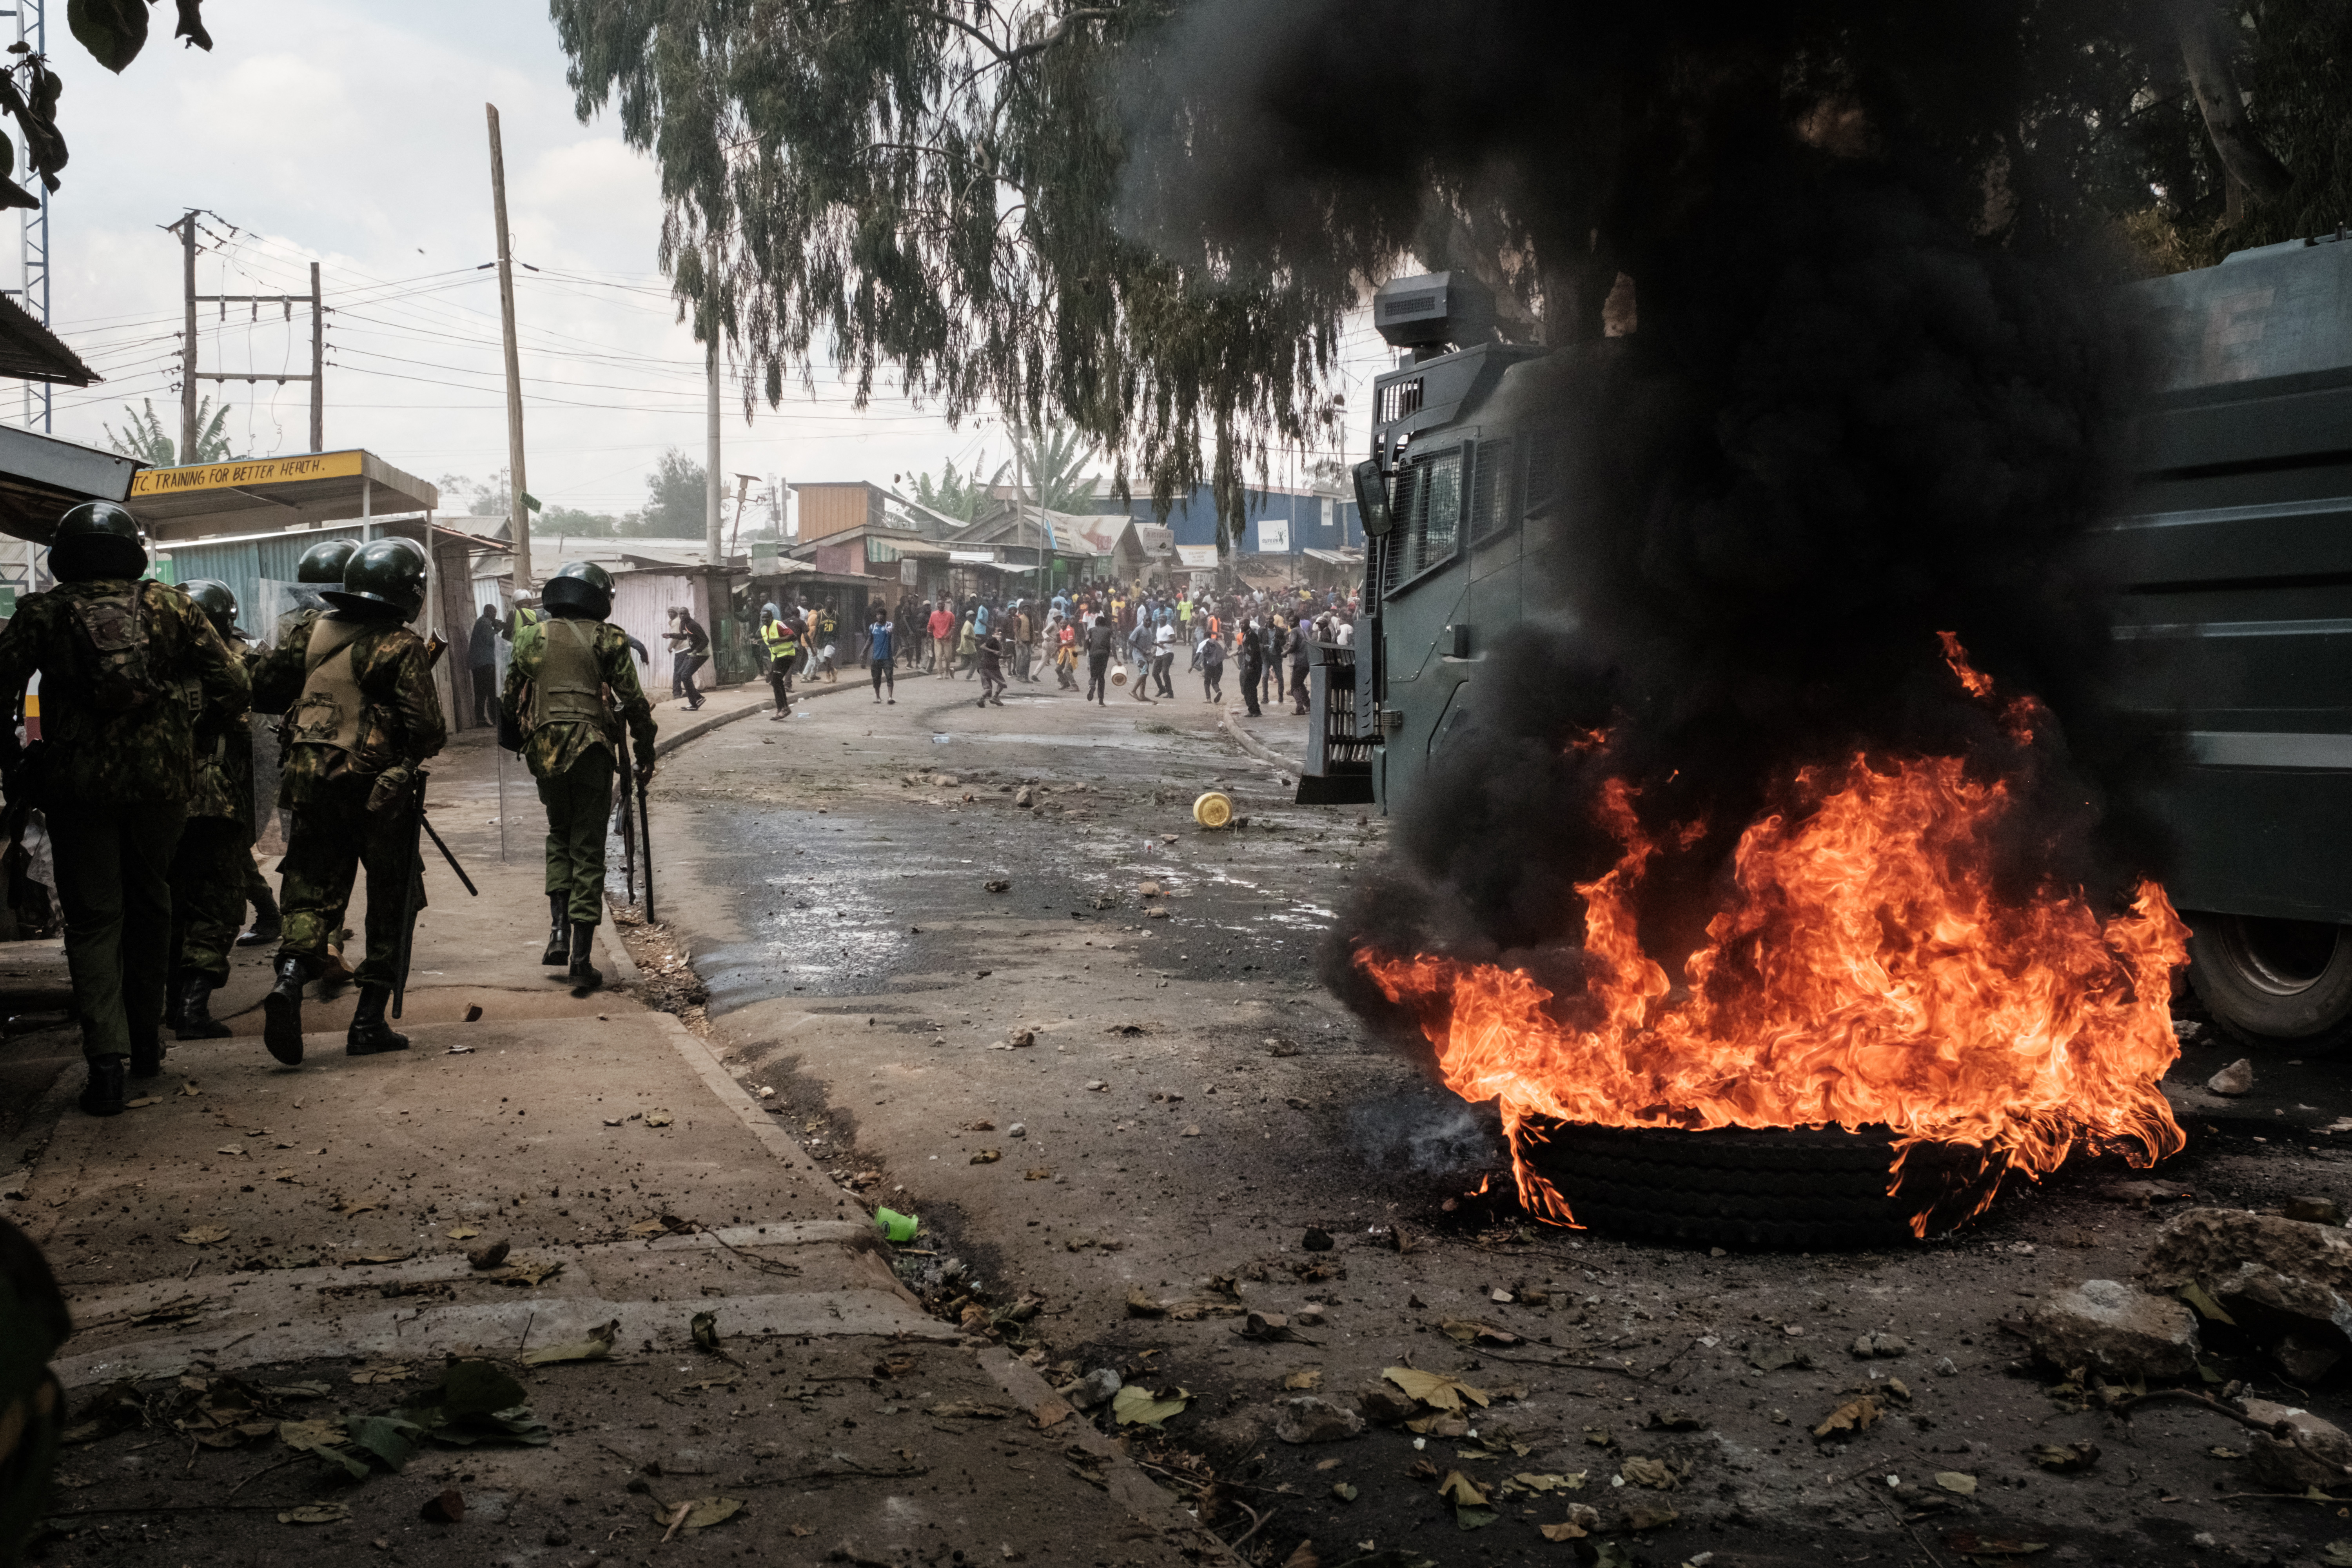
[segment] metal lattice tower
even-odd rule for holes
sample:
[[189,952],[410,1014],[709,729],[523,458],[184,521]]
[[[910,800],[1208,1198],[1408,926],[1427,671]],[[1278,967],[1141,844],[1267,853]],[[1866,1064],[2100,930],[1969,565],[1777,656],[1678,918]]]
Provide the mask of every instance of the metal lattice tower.
[[[20,153],[20,168],[8,172],[38,200],[37,207],[19,209],[22,289],[17,297],[26,311],[46,327],[51,322],[49,193],[31,165],[28,142]],[[15,19],[16,40],[37,55],[46,55],[46,0],[16,0],[16,8],[0,13]],[[23,384],[25,426],[48,434],[52,428],[52,386],[47,382],[27,381]]]

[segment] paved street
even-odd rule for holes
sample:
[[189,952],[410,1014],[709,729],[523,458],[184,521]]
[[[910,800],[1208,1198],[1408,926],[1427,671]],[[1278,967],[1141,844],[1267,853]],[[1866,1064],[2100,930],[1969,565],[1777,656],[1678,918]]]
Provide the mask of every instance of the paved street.
[[[2039,1542],[2063,1563],[2183,1561],[2202,1533],[2239,1561],[2294,1560],[2352,1529],[2312,1506],[2248,1500],[2240,1427],[2185,1403],[2121,1419],[2026,1353],[2021,1319],[2081,1279],[2129,1279],[2160,1225],[2193,1202],[2256,1209],[2340,1188],[2338,1067],[2262,1062],[2254,1094],[2225,1100],[2193,1086],[2235,1054],[2197,1038],[2173,1089],[2196,1142],[2153,1192],[2118,1164],[2080,1160],[1955,1239],[1880,1253],[1719,1256],[1531,1225],[1516,1212],[1491,1125],[1352,1024],[1316,980],[1318,949],[1384,830],[1363,811],[1294,807],[1286,785],[1200,700],[1091,707],[1043,685],[979,710],[967,683],[912,679],[891,707],[845,686],[768,723],[751,692],[722,692],[656,783],[657,925],[625,909],[614,988],[577,996],[539,968],[533,798],[509,773],[502,864],[496,754],[462,742],[436,773],[436,819],[484,889],[477,901],[432,868],[407,1056],[350,1061],[338,1048],[348,1002],[312,1008],[313,1059],[289,1072],[257,1047],[262,961],[248,952],[222,1003],[236,1037],[175,1047],[150,1103],[111,1124],[73,1115],[53,948],[18,956],[3,1071],[15,1086],[6,1210],[51,1252],[83,1325],[60,1367],[90,1424],[67,1455],[58,1563],[292,1563],[374,1542],[393,1561],[543,1563],[748,1554],[784,1561],[1122,1563],[1378,1563],[1562,1560],[1612,1542],[1622,1563],[1954,1561],[1953,1542]],[[287,1447],[278,1423],[415,1407],[457,1354],[515,1375],[546,1446],[430,1449],[363,1482]],[[1454,1416],[1373,1393],[1391,1368],[1455,1379],[1493,1401]],[[1163,1402],[1134,1424],[1075,1384],[1105,1372]],[[2087,1474],[2052,1474],[2027,1448],[2084,1441],[2107,1451]],[[1245,826],[1202,831],[1189,807],[1210,786],[1230,793]],[[740,1509],[656,1547],[679,1507],[712,1498]],[[448,1487],[470,1499],[466,1523],[428,1523],[418,1509]],[[1281,757],[1301,721],[1230,720]],[[612,1324],[595,1359],[529,1364],[528,1351],[582,1344]],[[879,1243],[875,1206],[919,1216],[913,1242]],[[1864,1430],[1811,1431],[1862,1397],[1882,1412]],[[1856,1356],[1856,1338],[1884,1333],[1901,1353]]]

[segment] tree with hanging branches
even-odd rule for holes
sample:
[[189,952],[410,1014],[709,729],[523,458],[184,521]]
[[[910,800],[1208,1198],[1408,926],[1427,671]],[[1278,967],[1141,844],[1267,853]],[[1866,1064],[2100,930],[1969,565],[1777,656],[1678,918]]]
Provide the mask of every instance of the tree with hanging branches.
[[1889,6],[1877,0],[1625,6],[1575,0],[551,0],[580,115],[614,109],[625,139],[656,158],[667,208],[658,253],[695,331],[744,363],[747,405],[834,363],[863,400],[884,374],[953,421],[992,405],[1019,430],[1063,418],[1110,458],[1117,493],[1147,489],[1162,510],[1206,479],[1227,542],[1244,523],[1244,470],[1277,449],[1331,450],[1341,428],[1329,388],[1344,319],[1375,281],[1412,268],[1467,269],[1495,291],[1501,336],[1561,346],[1672,321],[1641,287],[1707,241],[1687,225],[1758,138],[1788,140],[1862,164],[1900,149],[1901,178],[1992,247],[2108,247],[2120,272],[2199,265],[2240,246],[2329,228],[2352,215],[2352,0],[1962,0],[1949,6]]

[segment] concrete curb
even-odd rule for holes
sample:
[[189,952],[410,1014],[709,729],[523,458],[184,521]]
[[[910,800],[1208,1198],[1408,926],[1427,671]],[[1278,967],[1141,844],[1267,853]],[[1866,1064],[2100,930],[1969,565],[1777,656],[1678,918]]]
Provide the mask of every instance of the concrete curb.
[[1220,717],[1219,727],[1255,760],[1279,769],[1288,774],[1295,776],[1300,772],[1303,764],[1300,759],[1285,757],[1240,728],[1234,721],[1234,713],[1229,710]]
[[[657,758],[668,755],[677,748],[720,727],[772,710],[766,700],[756,700],[748,705],[699,721],[657,742],[656,752]],[[866,689],[866,684],[862,682],[830,682],[794,687],[794,701],[806,701],[852,689]],[[923,671],[903,672],[898,679],[920,679],[928,674]]]

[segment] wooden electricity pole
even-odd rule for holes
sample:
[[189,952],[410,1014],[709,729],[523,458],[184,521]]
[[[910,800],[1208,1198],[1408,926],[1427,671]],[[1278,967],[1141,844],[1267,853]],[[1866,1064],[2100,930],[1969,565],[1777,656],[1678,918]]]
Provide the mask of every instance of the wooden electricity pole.
[[[719,352],[715,317],[709,349],[709,371],[707,420],[706,527],[707,561],[715,571],[723,572],[728,561],[720,552],[723,493],[721,473],[721,384]],[[721,589],[723,576],[713,580],[714,600]],[[715,618],[719,612],[714,601],[711,613]]]
[[197,442],[197,318],[195,279],[196,209],[186,209],[179,225],[184,249],[184,322],[181,438],[177,459],[180,464],[194,463]]
[[310,449],[314,452],[324,452],[323,427],[323,326],[320,266],[315,260],[310,266],[312,342],[312,367],[310,393]]
[[509,455],[510,531],[513,552],[513,584],[520,592],[532,584],[526,483],[523,426],[511,259],[499,113],[494,104],[486,104],[498,253],[497,263],[503,325]]

